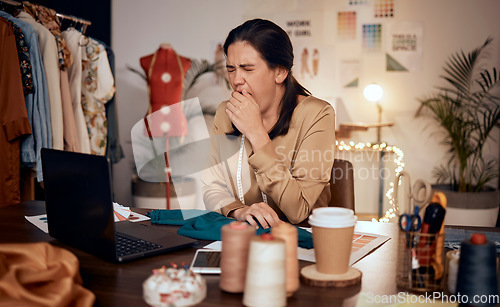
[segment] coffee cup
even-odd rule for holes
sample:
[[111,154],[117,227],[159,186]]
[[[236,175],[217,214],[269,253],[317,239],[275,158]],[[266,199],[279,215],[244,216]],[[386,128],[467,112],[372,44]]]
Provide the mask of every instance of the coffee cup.
[[353,210],[344,208],[332,207],[321,207],[313,210],[309,218],[309,223],[312,228],[313,239],[316,261],[316,268],[319,273],[330,274],[342,274],[347,273],[349,266],[349,261],[351,252],[354,229],[357,218],[354,214]]

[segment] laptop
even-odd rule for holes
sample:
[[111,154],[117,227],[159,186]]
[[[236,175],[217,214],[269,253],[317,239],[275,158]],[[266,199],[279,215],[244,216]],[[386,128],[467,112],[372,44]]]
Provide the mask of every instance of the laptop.
[[108,159],[102,156],[93,155],[42,148],[41,153],[44,182],[46,207],[49,235],[63,243],[77,248],[112,262],[126,262],[191,246],[198,241],[185,237],[143,224],[126,221],[114,222],[112,188],[110,166]]

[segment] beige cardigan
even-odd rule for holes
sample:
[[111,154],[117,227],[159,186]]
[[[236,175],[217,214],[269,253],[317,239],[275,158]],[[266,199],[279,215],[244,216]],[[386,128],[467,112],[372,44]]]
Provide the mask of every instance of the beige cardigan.
[[267,195],[268,203],[277,213],[280,218],[295,224],[304,221],[315,207],[328,206],[331,196],[329,186],[329,181],[334,160],[335,142],[335,116],[334,109],[328,102],[309,96],[298,103],[292,117],[288,133],[275,138],[256,152],[252,152],[251,145],[246,138],[242,164],[242,182],[245,205],[239,200],[237,184],[238,155],[242,136],[237,137],[226,134],[234,131],[230,120],[225,111],[227,101],[220,104],[215,115],[212,139],[212,153],[209,160],[209,166],[202,175],[204,201],[207,209],[216,211],[226,216],[232,211],[254,203],[263,201],[261,191]]

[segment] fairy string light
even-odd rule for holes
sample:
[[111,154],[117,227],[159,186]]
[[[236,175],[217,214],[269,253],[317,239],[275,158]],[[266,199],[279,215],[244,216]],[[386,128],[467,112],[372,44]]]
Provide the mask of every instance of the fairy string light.
[[[403,151],[399,148],[395,146],[384,143],[379,144],[363,143],[356,143],[352,141],[348,143],[341,141],[336,141],[336,145],[337,149],[341,152],[371,152],[376,151],[388,153],[394,153],[395,157],[393,161],[396,166],[394,170],[395,176],[397,176],[403,170],[405,165],[403,161],[404,155]],[[395,203],[393,194],[394,190],[394,183],[391,181],[385,195],[389,202],[389,208],[381,218],[377,219],[373,218],[372,221],[377,222],[388,222],[396,216],[396,212],[398,212],[397,204]]]

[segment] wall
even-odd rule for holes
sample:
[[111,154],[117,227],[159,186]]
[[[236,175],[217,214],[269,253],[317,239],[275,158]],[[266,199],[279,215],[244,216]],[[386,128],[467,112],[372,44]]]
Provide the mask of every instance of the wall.
[[[384,53],[372,55],[361,55],[362,74],[359,90],[335,93],[332,102],[340,110],[337,121],[376,122],[376,107],[365,102],[361,91],[367,83],[378,82],[386,91],[381,102],[384,106],[383,120],[394,121],[395,127],[383,129],[384,140],[397,146],[403,150],[405,167],[414,180],[418,178],[433,180],[431,174],[432,168],[441,161],[445,153],[431,124],[420,119],[413,119],[419,105],[417,99],[432,91],[440,83],[439,76],[444,62],[450,54],[462,49],[466,52],[482,44],[489,35],[494,39],[490,50],[494,65],[500,67],[500,20],[497,15],[500,10],[500,1],[494,0],[400,0],[396,0],[394,21],[405,20],[423,22],[424,30],[422,68],[418,71],[409,73],[397,72],[386,72]],[[112,1],[112,42],[116,57],[117,79],[117,100],[121,139],[127,158],[114,167],[115,181],[114,187],[117,201],[126,205],[131,203],[130,181],[133,164],[130,140],[130,129],[147,111],[148,99],[145,83],[136,75],[126,69],[127,65],[139,69],[139,58],[154,52],[160,43],[169,41],[182,56],[213,60],[212,51],[216,42],[223,41],[229,30],[249,17],[261,16],[266,17],[282,10],[311,10],[324,12],[325,36],[335,48],[335,61],[350,57],[349,45],[336,42],[330,34],[334,32],[336,11],[344,9],[347,1],[328,1],[282,0],[278,1],[244,0],[179,1],[171,0],[145,0],[140,2],[129,0]],[[357,133],[352,137],[359,141],[369,141],[375,138],[374,130],[366,133]],[[498,144],[490,146],[490,155],[498,158]],[[358,204],[371,200],[357,199]],[[495,131],[494,136],[498,139],[499,132]],[[333,88],[339,89],[334,83]]]
[[243,20],[243,13],[245,9],[244,1],[240,0],[236,1],[212,0],[208,1],[186,0],[181,1],[169,0],[145,0],[140,2],[133,0],[120,0],[112,2],[112,39],[116,60],[116,70],[117,104],[119,119],[120,138],[126,157],[113,167],[115,200],[124,205],[132,205],[131,182],[134,165],[130,133],[133,126],[146,114],[149,104],[146,83],[136,74],[128,70],[127,66],[140,70],[139,59],[156,51],[161,43],[170,43],[179,55],[191,58],[213,60],[213,51],[216,43],[223,41],[229,31]]

